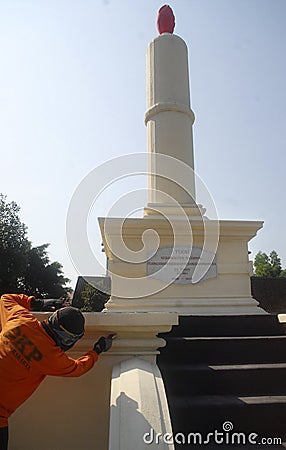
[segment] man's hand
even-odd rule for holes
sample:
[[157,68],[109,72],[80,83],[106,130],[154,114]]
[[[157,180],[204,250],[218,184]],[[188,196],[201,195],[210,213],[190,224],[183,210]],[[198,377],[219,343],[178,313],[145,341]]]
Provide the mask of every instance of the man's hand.
[[31,305],[32,311],[37,311],[48,312],[55,311],[63,307],[64,306],[63,304],[64,300],[62,299],[43,299],[33,298],[31,301]]
[[32,311],[42,311],[42,309],[44,305],[44,300],[36,298],[32,298],[31,301],[31,307]]
[[98,355],[109,350],[111,348],[113,339],[116,336],[111,334],[109,336],[105,337],[101,337],[94,345],[93,349]]

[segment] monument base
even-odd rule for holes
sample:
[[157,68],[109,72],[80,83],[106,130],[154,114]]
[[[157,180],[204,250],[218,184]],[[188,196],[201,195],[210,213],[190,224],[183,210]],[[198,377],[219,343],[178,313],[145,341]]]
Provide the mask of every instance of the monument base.
[[[250,278],[252,274],[252,265],[249,260],[248,243],[262,226],[263,222],[253,221],[227,221],[197,220],[190,217],[191,236],[187,233],[185,221],[180,218],[172,217],[172,228],[168,220],[157,216],[132,219],[103,218],[99,219],[106,254],[108,258],[108,274],[111,278],[111,298],[106,304],[106,310],[115,312],[151,312],[160,311],[175,312],[181,315],[232,315],[267,314],[264,310],[260,308],[257,301],[252,298]],[[206,227],[208,231],[208,238],[212,245],[218,231],[218,241],[211,273],[194,281],[192,275],[185,274],[195,262],[192,262],[180,276],[168,282],[168,275],[173,274],[172,262],[170,271],[162,277],[152,269],[150,261],[160,269],[162,262],[166,257],[165,250],[171,252],[173,248],[178,249],[178,253],[187,248],[190,242],[195,250],[200,250],[207,242],[205,234]],[[140,258],[134,263],[119,252],[122,247],[122,241],[125,249],[129,249],[135,255],[140,254]],[[150,247],[154,246],[154,236],[158,238],[159,247],[155,255],[150,258]],[[172,232],[176,229],[176,244]],[[194,252],[194,261],[198,258]]]
[[222,315],[250,315],[269,314],[261,308],[260,309],[258,302],[251,297],[239,298],[217,298],[186,298],[178,299],[174,302],[174,298],[154,299],[150,303],[147,299],[143,304],[141,300],[119,299],[111,298],[106,305],[106,310],[110,312],[128,312],[132,311],[143,312],[155,312],[159,310],[163,312],[173,312],[182,315],[195,315],[199,316]]
[[176,206],[154,203],[148,203],[144,210],[144,218],[150,216],[154,217],[159,215],[167,217],[174,217],[172,216],[182,217],[182,213],[183,214],[190,216],[194,219],[196,218],[201,219],[204,214],[205,214],[206,210],[202,205],[192,204],[181,204],[180,206]]

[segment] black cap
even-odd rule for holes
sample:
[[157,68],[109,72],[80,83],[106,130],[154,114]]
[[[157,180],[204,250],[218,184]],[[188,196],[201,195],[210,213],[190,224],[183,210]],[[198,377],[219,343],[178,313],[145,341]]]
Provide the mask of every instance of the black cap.
[[84,332],[84,328],[85,320],[83,315],[81,311],[77,308],[68,306],[60,309],[57,311],[57,315],[59,324],[60,325],[66,330],[71,333],[78,334],[78,335],[83,333]]

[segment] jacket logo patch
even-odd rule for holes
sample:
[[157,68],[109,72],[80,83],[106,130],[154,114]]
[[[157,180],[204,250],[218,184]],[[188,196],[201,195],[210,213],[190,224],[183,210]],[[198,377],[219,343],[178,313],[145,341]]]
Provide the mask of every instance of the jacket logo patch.
[[21,326],[15,328],[4,333],[5,338],[9,339],[10,343],[17,349],[27,362],[34,361],[40,361],[42,358],[42,354],[39,350],[29,338],[21,331]]

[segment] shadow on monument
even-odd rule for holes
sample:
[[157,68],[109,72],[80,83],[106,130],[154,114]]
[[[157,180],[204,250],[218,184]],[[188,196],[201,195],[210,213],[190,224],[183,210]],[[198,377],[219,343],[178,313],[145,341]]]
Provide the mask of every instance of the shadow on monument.
[[[115,450],[119,448],[123,448],[126,450],[145,449],[148,444],[148,449],[167,449],[168,445],[162,441],[162,435],[157,435],[151,425],[142,414],[138,411],[139,403],[129,397],[125,392],[121,392],[116,401],[116,405],[112,405],[110,411],[112,422],[114,424],[120,424],[120,428],[119,435],[115,434],[109,438],[111,439],[109,450]],[[116,426],[114,425],[114,430]]]

